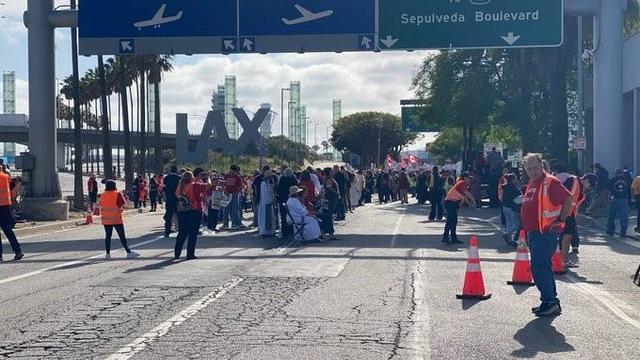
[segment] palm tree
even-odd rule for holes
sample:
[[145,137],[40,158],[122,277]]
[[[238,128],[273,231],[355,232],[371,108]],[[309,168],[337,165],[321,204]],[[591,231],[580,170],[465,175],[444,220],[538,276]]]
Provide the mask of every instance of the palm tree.
[[133,182],[133,154],[131,144],[131,138],[129,112],[129,99],[127,95],[127,89],[132,86],[134,77],[133,64],[130,57],[118,56],[112,62],[113,76],[117,81],[117,88],[116,92],[120,94],[121,107],[123,123],[124,141],[124,158],[125,186],[128,193]]
[[146,171],[146,154],[147,150],[146,137],[146,132],[147,110],[146,106],[147,76],[151,68],[151,56],[146,56],[142,55],[140,56],[134,56],[132,60],[135,66],[133,70],[135,71],[139,87],[137,103],[138,104],[139,126],[140,145],[138,152],[138,174],[144,174]]
[[162,56],[153,56],[150,61],[149,83],[154,85],[154,158],[154,171],[157,173],[161,173],[163,164],[162,149],[160,105],[160,89],[159,85],[162,79],[162,73],[172,71],[173,67],[171,63],[171,56],[164,55]]
[[324,148],[324,152],[325,154],[329,152],[328,150],[329,150],[330,145],[328,141],[325,140],[321,142],[322,147]]
[[105,178],[109,179],[113,179],[113,171],[112,150],[110,138],[110,118],[108,112],[107,96],[111,96],[111,90],[107,87],[106,72],[105,66],[102,55],[98,55],[99,90],[101,102],[102,119],[101,123],[103,136],[103,165]]

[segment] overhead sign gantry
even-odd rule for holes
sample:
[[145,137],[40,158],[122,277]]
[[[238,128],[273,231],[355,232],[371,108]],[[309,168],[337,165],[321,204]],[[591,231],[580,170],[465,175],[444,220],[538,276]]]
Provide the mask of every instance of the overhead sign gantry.
[[558,46],[562,43],[563,9],[562,0],[325,0],[171,0],[81,0],[79,20],[81,54],[209,54],[375,51],[424,49]]

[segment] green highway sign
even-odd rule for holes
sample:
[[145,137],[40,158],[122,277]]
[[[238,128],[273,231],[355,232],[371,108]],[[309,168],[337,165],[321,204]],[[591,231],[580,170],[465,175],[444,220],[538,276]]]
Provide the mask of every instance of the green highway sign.
[[379,39],[378,46],[380,50],[405,50],[463,48],[549,47],[560,46],[563,40],[563,0],[378,0],[378,31]]
[[418,106],[403,106],[401,109],[401,115],[402,131],[409,133],[432,132],[437,132],[442,131],[440,127],[430,122],[424,113],[424,107]]

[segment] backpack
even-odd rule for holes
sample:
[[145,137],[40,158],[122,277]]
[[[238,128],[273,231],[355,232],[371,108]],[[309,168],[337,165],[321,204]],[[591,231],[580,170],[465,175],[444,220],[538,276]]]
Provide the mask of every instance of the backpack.
[[181,195],[177,196],[176,208],[177,212],[184,212],[191,211],[192,209],[191,203],[184,192]]

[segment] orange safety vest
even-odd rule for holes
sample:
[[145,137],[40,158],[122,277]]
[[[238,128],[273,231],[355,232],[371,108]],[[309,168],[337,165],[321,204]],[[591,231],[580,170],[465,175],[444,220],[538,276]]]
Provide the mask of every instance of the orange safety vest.
[[123,224],[122,212],[121,208],[117,206],[117,201],[119,194],[117,191],[106,191],[101,195],[100,200],[101,205],[100,207],[102,216],[101,220],[103,225],[118,225]]
[[10,176],[3,172],[0,172],[0,206],[11,206],[12,203],[10,185]]
[[506,176],[502,176],[499,181],[498,184],[498,198],[501,203],[503,201],[503,197],[504,191],[503,186],[507,184],[508,181],[507,180]]
[[539,231],[542,233],[549,230],[551,224],[557,220],[561,214],[562,206],[553,204],[549,197],[549,189],[553,179],[554,179],[551,175],[545,174],[545,178],[543,181],[540,191],[538,191],[538,198],[539,220],[538,218]]
[[[465,196],[465,195],[456,189],[455,184],[449,191],[446,196],[445,200],[450,201],[460,201],[464,200]],[[456,185],[458,184],[457,182]]]
[[584,202],[584,198],[580,199],[581,189],[581,185],[580,180],[581,179],[576,176],[572,176],[573,180],[573,183],[571,191],[572,195],[573,195],[571,207],[571,213],[570,211],[571,216],[576,216],[580,205]]

